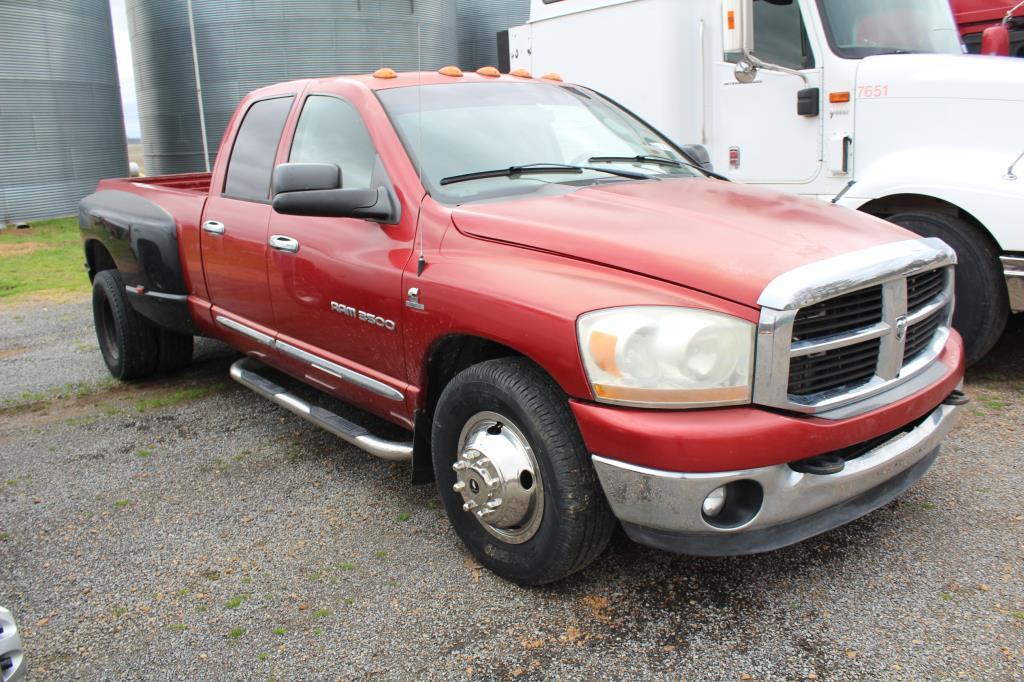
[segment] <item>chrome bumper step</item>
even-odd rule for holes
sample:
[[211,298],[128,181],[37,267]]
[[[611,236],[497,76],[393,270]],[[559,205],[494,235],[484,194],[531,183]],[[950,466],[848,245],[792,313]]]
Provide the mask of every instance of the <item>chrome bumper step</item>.
[[413,446],[412,442],[387,441],[371,434],[367,429],[323,408],[311,404],[299,398],[274,382],[258,374],[257,368],[264,366],[251,358],[243,358],[231,365],[230,372],[231,378],[265,398],[376,457],[390,461],[403,462],[412,460]]

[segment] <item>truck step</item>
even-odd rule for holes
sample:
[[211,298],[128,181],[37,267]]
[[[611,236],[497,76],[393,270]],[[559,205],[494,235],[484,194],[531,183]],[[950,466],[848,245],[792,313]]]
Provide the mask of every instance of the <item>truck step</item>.
[[230,369],[231,378],[282,407],[335,435],[345,441],[379,458],[390,461],[411,461],[414,446],[411,442],[401,442],[389,441],[373,436],[367,429],[323,408],[308,403],[272,381],[258,374],[257,369],[265,367],[251,358],[243,358],[234,363]]

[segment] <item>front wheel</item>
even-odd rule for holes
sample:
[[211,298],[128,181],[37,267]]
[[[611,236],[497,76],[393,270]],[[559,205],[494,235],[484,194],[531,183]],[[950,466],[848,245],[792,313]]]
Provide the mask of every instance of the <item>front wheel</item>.
[[605,548],[616,525],[565,397],[555,383],[534,364],[523,358],[505,358],[477,364],[459,373],[442,392],[435,413],[432,434],[433,460],[438,489],[453,527],[475,559],[501,577],[523,585],[537,585],[556,581],[589,565]]
[[966,364],[972,365],[986,355],[998,341],[1006,325],[1009,313],[1008,295],[998,252],[975,227],[963,219],[945,214],[924,212],[894,214],[888,220],[921,236],[941,238],[957,253],[954,326],[964,338]]

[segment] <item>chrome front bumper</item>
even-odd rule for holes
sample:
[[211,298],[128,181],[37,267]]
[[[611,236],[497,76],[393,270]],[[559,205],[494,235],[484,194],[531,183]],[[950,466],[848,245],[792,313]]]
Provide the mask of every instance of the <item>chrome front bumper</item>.
[[[841,472],[829,475],[800,474],[787,464],[744,470],[710,473],[678,473],[648,469],[594,455],[592,459],[608,501],[629,535],[637,542],[684,554],[721,555],[757,553],[783,547],[842,525],[886,504],[910,487],[930,466],[937,456],[939,445],[953,427],[958,406],[940,405],[912,430],[896,436],[848,462]],[[754,481],[763,493],[761,504],[751,518],[740,525],[725,528],[710,524],[702,512],[702,505],[709,492],[734,481]]]
[[1010,307],[1013,312],[1024,312],[1024,257],[1003,256],[1001,259],[1003,266],[1009,294]]

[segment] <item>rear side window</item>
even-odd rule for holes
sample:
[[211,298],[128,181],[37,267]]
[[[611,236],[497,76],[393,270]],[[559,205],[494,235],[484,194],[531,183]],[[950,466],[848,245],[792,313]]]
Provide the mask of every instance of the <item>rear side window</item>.
[[376,150],[358,111],[350,103],[332,96],[313,95],[307,98],[296,127],[290,158],[290,162],[331,163],[338,165],[341,170],[342,186],[346,188],[370,188],[376,157]]
[[277,148],[293,100],[290,96],[259,101],[252,105],[246,113],[235,140],[229,161],[224,191],[225,196],[244,200],[266,202],[269,198],[271,176]]

